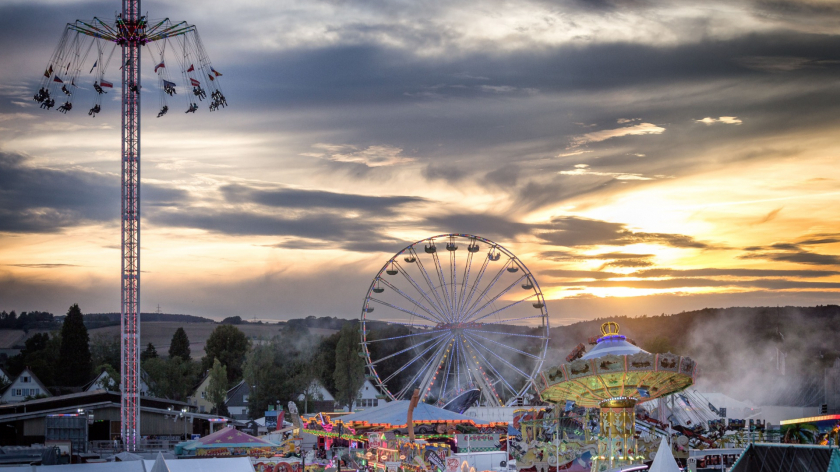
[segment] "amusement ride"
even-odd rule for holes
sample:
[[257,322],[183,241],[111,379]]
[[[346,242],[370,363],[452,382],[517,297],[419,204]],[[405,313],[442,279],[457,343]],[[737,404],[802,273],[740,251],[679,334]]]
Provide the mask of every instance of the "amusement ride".
[[433,236],[408,245],[386,261],[373,279],[365,297],[361,314],[361,345],[370,378],[389,400],[403,400],[410,397],[415,388],[420,389],[420,400],[460,412],[477,402],[483,406],[501,406],[519,404],[527,400],[545,358],[549,337],[549,323],[546,305],[535,276],[515,254],[497,243],[479,236],[453,233]]
[[[88,91],[91,106],[87,114],[93,118],[102,111],[104,97],[113,91],[116,80],[110,74],[121,75],[122,150],[121,154],[122,192],[121,363],[121,436],[128,451],[137,450],[140,436],[140,217],[140,179],[141,61],[144,48],[151,62],[147,74],[153,69],[156,76],[159,110],[156,117],[161,118],[169,112],[169,104],[179,94],[185,101],[186,113],[195,113],[199,108],[198,102],[207,103],[211,112],[228,105],[220,84],[221,73],[214,69],[202,44],[196,27],[184,21],[172,22],[168,18],[155,20],[141,14],[141,0],[122,0],[122,10],[114,19],[106,21],[96,17],[87,21],[80,20],[67,24],[57,47],[44,71],[34,100],[45,110],[55,108],[66,115],[76,108],[79,91]],[[118,47],[122,54],[115,54]]]

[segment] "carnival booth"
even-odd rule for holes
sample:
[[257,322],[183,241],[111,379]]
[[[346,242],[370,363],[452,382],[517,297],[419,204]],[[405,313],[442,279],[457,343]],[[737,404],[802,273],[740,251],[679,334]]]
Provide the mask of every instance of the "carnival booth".
[[[409,438],[408,423],[409,401],[394,401],[383,406],[348,415],[333,418],[323,415],[310,418],[304,426],[304,432],[319,437],[319,445],[315,460],[327,460],[326,468],[337,466],[336,457],[343,458],[343,468],[385,472],[431,470],[455,469],[461,464],[447,464],[447,460],[459,449],[467,450],[468,444],[461,444],[476,438],[475,446],[490,450],[505,450],[508,423],[504,422],[487,422],[420,402],[413,410],[413,420],[414,442]],[[340,451],[337,455],[334,450]]]

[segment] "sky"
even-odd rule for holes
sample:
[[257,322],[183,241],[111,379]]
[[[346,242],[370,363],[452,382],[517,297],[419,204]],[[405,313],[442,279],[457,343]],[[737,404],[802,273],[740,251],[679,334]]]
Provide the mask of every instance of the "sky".
[[[413,242],[440,233],[471,233],[491,239],[515,253],[539,281],[554,326],[597,317],[672,313],[708,307],[837,304],[840,300],[840,169],[840,4],[828,0],[697,1],[343,1],[187,0],[179,2],[143,1],[143,12],[196,24],[230,106],[215,112],[183,113],[185,98],[173,102],[171,113],[157,119],[161,96],[149,55],[143,58],[141,309],[222,318],[228,316],[276,320],[307,316],[358,317],[370,282],[394,253]],[[9,0],[0,3],[0,310],[64,312],[75,302],[87,313],[120,311],[120,148],[119,83],[103,102],[95,119],[84,113],[93,98],[89,76],[82,73],[77,108],[65,115],[40,109],[32,99],[67,21],[115,17],[117,1]],[[118,71],[112,65],[105,77],[118,82]]]

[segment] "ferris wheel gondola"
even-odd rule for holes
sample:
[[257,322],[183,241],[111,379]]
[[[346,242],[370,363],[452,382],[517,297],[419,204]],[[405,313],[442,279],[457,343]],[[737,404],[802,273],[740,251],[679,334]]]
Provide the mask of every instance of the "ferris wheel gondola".
[[[528,395],[545,358],[549,335],[548,314],[536,278],[514,254],[493,241],[478,236],[463,234],[444,234],[418,241],[406,247],[388,260],[374,278],[365,298],[361,316],[361,343],[370,379],[377,384],[385,396],[396,400],[408,398],[415,388],[420,388],[422,401],[443,405],[471,391],[480,404],[494,406],[510,405]],[[445,251],[439,251],[435,240],[444,242]]]

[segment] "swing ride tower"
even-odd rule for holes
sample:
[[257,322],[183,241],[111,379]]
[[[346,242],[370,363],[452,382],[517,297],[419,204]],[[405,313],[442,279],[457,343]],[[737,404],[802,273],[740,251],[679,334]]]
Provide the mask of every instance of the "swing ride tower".
[[121,118],[122,122],[121,161],[122,182],[121,187],[121,266],[121,431],[127,450],[136,451],[140,434],[140,358],[139,354],[140,328],[140,170],[140,66],[141,62],[140,51],[145,39],[145,21],[140,14],[140,0],[123,0],[122,16],[116,20],[120,37],[118,42],[122,50],[122,85]]
[[[186,89],[185,94],[189,107],[185,113],[194,113],[198,108],[197,102],[208,98],[201,81],[211,90],[210,112],[227,105],[217,79],[221,74],[212,68],[195,27],[184,22],[174,23],[167,19],[151,22],[141,13],[141,0],[122,0],[122,11],[112,23],[99,20],[69,22],[41,82],[41,88],[34,99],[48,110],[55,106],[55,97],[64,94],[66,102],[57,109],[64,114],[73,109],[72,103],[83,79],[80,75],[89,53],[95,44],[98,54],[89,74],[96,72],[94,107],[87,114],[94,117],[101,109],[102,95],[108,93],[102,88],[113,88],[113,84],[105,80],[106,69],[118,46],[121,50],[121,176],[121,369],[121,436],[127,451],[138,451],[140,435],[140,253],[141,191],[140,180],[141,148],[141,51],[147,49],[155,64],[154,70],[159,80],[162,107],[158,119],[168,112],[167,97],[175,96],[175,84],[167,72],[165,54],[170,43]],[[152,43],[159,54],[159,63],[152,50]],[[110,44],[111,56],[102,53]]]

